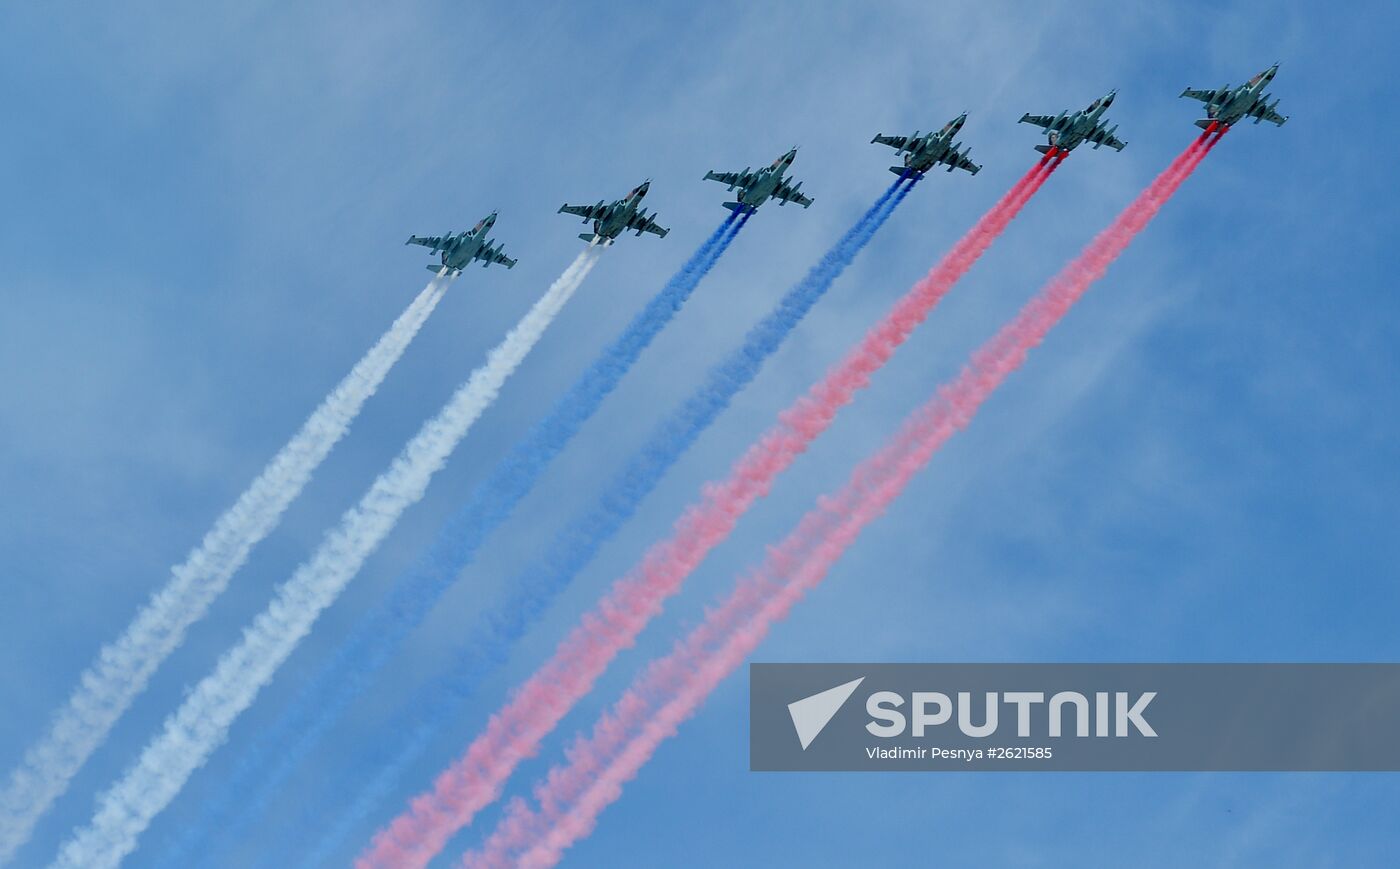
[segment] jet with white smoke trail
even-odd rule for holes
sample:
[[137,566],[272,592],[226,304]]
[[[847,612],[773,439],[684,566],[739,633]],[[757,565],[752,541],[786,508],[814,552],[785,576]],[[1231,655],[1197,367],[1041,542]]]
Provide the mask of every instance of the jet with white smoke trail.
[[[656,336],[672,321],[748,220],[749,215],[729,215],[552,407],[548,413],[519,440],[474,490],[414,565],[397,578],[382,601],[347,632],[337,651],[301,688],[297,697],[275,722],[252,736],[230,773],[200,805],[198,815],[176,833],[159,866],[186,866],[193,854],[219,850],[219,844],[240,841],[287,780],[380,669],[450,587],[496,527],[503,523],[559,454],[618,385]],[[329,830],[321,801],[308,800],[301,811],[314,814],[322,831]],[[340,795],[355,788],[331,785],[324,791]]]
[[591,270],[604,248],[592,244],[584,250],[488,356],[437,415],[425,424],[307,561],[277,591],[271,603],[244,632],[240,641],[222,656],[211,673],[200,682],[144,750],[136,763],[100,797],[93,819],[62,846],[55,866],[89,869],[113,866],[133,850],[152,818],[169,804],[190,776],[224,740],[232,723],[251,703],[314,624],[320,613],[332,603],[409,506],[421,499],[430,480],[468,430],[496,398],[506,379],[515,371]]
[[615,240],[622,232],[634,230],[639,237],[646,231],[664,237],[670,230],[661,227],[641,204],[649,189],[651,179],[647,180],[629,192],[627,196],[606,205],[602,199],[595,205],[561,205],[558,213],[566,213],[582,217],[584,223],[592,222],[593,231],[579,234],[579,238],[592,244]]
[[495,211],[480,220],[472,229],[454,235],[450,232],[443,236],[420,237],[412,234],[404,245],[418,245],[428,248],[430,252],[440,254],[440,265],[426,266],[431,271],[438,272],[444,270],[453,275],[460,274],[463,268],[477,261],[485,268],[492,264],[500,264],[512,269],[518,261],[507,256],[499,246],[491,242],[488,235],[499,214]]
[[305,422],[241,496],[216,522],[186,560],[172,569],[172,577],[147,603],[118,639],[103,647],[45,733],[27,752],[0,792],[0,864],[8,860],[28,839],[35,825],[142,690],[160,664],[180,645],[189,626],[202,617],[247,558],[253,546],[271,532],[316,469],[343,436],[440,301],[449,278],[441,274],[432,280]]

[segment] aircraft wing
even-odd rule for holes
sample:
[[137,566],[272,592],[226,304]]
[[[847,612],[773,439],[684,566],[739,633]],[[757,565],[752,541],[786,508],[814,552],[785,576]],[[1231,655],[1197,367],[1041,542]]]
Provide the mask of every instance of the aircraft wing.
[[890,136],[876,135],[871,142],[890,146],[900,153],[908,149],[911,139],[905,136]]
[[414,244],[428,247],[431,251],[436,252],[444,250],[444,237],[435,236],[429,237],[425,237],[411,236],[404,244]]
[[804,207],[808,207],[814,201],[800,192],[796,186],[790,183],[785,177],[782,181],[772,193],[772,197],[789,202],[793,202]]
[[1182,92],[1181,97],[1188,97],[1206,103],[1212,102],[1216,96],[1217,91],[1211,90],[1200,90],[1187,88]]
[[731,187],[748,187],[754,179],[754,174],[748,171],[742,172],[718,172],[708,171],[703,180],[716,180]]
[[651,232],[662,238],[670,231],[656,223],[654,219],[641,213],[636,213],[627,223],[628,228],[639,232]]
[[1251,117],[1267,121],[1280,126],[1287,121],[1287,116],[1279,115],[1272,105],[1267,104],[1261,99],[1246,113]]
[[597,219],[604,215],[609,206],[587,205],[578,206],[565,204],[560,207],[559,213],[566,213],[580,216],[586,220],[593,219]]
[[1105,127],[1100,123],[1084,138],[1088,141],[1113,148],[1120,151],[1126,146],[1126,143],[1118,139]]
[[475,258],[484,262],[504,265],[508,268],[513,268],[517,261],[506,256],[503,252],[501,248],[497,246],[488,245],[478,252]]
[[1026,113],[1019,121],[1023,123],[1030,123],[1048,129],[1055,123],[1055,117],[1044,115],[1033,115]]
[[954,152],[944,154],[938,161],[953,167],[966,170],[972,174],[976,174],[980,169],[980,165],[974,163],[967,157],[965,152]]

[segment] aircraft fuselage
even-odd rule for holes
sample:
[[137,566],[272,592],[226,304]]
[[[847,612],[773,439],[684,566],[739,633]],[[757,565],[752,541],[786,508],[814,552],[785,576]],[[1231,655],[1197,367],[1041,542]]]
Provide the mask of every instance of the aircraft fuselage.
[[595,235],[602,239],[614,240],[628,228],[628,224],[636,214],[649,188],[649,181],[632,190],[626,197],[613,203],[603,216],[592,221]]
[[935,166],[949,151],[953,144],[953,140],[965,122],[965,115],[948,123],[939,132],[926,135],[918,146],[906,153],[904,163],[906,167],[921,173],[926,172]]
[[479,224],[474,230],[461,233],[457,236],[452,245],[442,252],[441,259],[443,265],[455,271],[460,271],[472,263],[477,255],[487,243],[486,229]]
[[1243,119],[1259,100],[1264,89],[1274,77],[1277,68],[1256,75],[1251,81],[1231,91],[1224,91],[1222,95],[1224,99],[1218,103],[1213,101],[1207,105],[1207,115],[1225,125],[1232,125]]
[[1049,144],[1061,151],[1069,151],[1084,141],[1098,126],[1103,115],[1112,101],[1111,97],[1098,99],[1088,108],[1070,115],[1061,115],[1047,132]]
[[754,181],[747,187],[743,189],[737,198],[739,203],[753,210],[770,198],[782,183],[785,171],[791,166],[796,154],[794,150],[775,160],[773,164],[757,173]]

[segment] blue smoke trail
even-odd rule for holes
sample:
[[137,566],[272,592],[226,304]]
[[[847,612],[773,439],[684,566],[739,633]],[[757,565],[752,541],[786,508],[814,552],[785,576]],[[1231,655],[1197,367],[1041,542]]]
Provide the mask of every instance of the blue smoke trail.
[[304,865],[317,865],[326,859],[390,793],[444,725],[454,720],[474,689],[505,660],[511,647],[528,630],[552,601],[633,513],[673,464],[758,373],[762,366],[869,241],[917,182],[901,176],[763,320],[750,330],[740,347],[711,371],[699,389],[655,430],[644,446],[605,489],[600,502],[556,537],[543,560],[508,586],[510,597],[498,612],[488,615],[486,625],[470,645],[460,650],[448,674],[421,690],[389,732],[394,735],[383,741],[376,740],[369,756],[351,766],[361,776],[366,769],[378,770],[371,782],[347,781],[334,794],[356,793],[356,801],[327,828],[324,810],[291,828],[299,832],[320,827],[325,831]]
[[673,318],[750,217],[731,213],[619,336],[473,492],[464,507],[447,522],[415,566],[397,580],[382,603],[364,618],[273,726],[259,733],[240,757],[230,777],[201,809],[194,821],[170,842],[159,866],[184,866],[197,851],[208,860],[210,839],[225,843],[241,835],[269,804],[280,788],[415,625],[419,624],[492,531],[505,520],[547,467],[613,390],[648,345]]

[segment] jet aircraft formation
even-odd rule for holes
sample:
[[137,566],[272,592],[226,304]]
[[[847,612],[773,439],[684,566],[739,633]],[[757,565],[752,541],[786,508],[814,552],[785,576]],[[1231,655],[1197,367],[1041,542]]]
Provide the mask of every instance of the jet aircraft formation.
[[[506,381],[523,361],[598,258],[598,247],[611,244],[626,231],[665,237],[669,233],[642,204],[650,189],[649,178],[616,201],[599,200],[593,205],[562,204],[558,211],[578,217],[591,228],[578,236],[589,245],[561,275],[454,394],[442,411],[429,421],[367,493],[359,508],[348,511],[329,542],[279,590],[270,612],[283,614],[261,621],[221,662],[218,669],[195,689],[131,771],[107,793],[92,825],[79,832],[64,850],[63,866],[103,865],[104,855],[125,855],[155,814],[163,810],[190,772],[198,768],[226,735],[233,719],[261,688],[309,629],[322,608],[336,597],[408,506],[420,497],[430,477],[466,434]],[[345,429],[431,312],[441,294],[441,278],[456,275],[475,263],[513,268],[517,262],[489,237],[499,215],[494,210],[466,231],[426,237],[410,236],[404,244],[426,247],[438,262],[426,267],[438,276],[371,350],[270,467],[279,468],[276,474],[260,476],[247,500],[240,499],[229,523],[241,523],[236,531],[209,536],[215,548],[198,550],[191,563],[210,564],[209,575],[188,582],[200,592],[171,595],[170,616],[153,617],[149,625],[139,618],[137,632],[125,635],[122,648],[143,649],[159,647],[152,625],[157,625],[164,636],[180,633],[201,615],[209,600],[200,598],[206,589],[216,595],[248,550],[271,526]],[[541,430],[548,432],[530,445],[524,455],[545,455],[557,450],[626,371],[636,353],[666,324],[668,311],[673,313],[703,275],[704,269],[688,265],[689,283],[673,282],[658,298],[671,304],[649,305],[647,310],[657,312],[637,319],[615,349],[610,349],[588,373]],[[37,754],[46,765],[37,776],[19,777],[22,785],[37,780],[38,797],[26,801],[7,798],[9,806],[34,807],[19,823],[29,825],[66,786],[128,701],[145,686],[144,680],[168,650],[143,657],[136,655],[111,678],[101,674],[84,683],[101,687],[76,694],[74,721],[102,703],[85,701],[89,696],[116,697],[122,701],[104,703],[114,716],[106,720],[85,720],[73,728],[86,728],[98,737]],[[823,384],[847,383],[866,378],[888,358],[886,350],[902,342],[909,332],[897,323],[910,319],[907,312],[918,309],[923,317],[941,295],[1006,226],[1029,195],[1021,195],[1018,205],[1012,194],[1034,189],[1028,185],[1014,189],[968,232],[977,243],[952,260],[956,265],[937,269],[939,292],[909,291],[922,308],[895,307],[888,331],[880,326],[875,335],[900,334],[895,343],[863,348],[830,374]],[[736,196],[722,205],[734,213],[712,236],[708,263],[713,263],[737,224],[771,199],[808,208],[814,200],[800,191],[801,183],[787,175],[799,151],[795,146],[761,169],[704,173],[703,180],[717,180]],[[1206,117],[1194,122],[1207,131],[1182,156],[1183,165],[1192,166],[1187,158],[1202,158],[1221,131],[1246,118],[1282,125],[1288,118],[1277,112],[1277,101],[1263,91],[1277,74],[1277,63],[1237,87],[1224,86],[1211,90],[1186,89],[1181,95],[1204,102]],[[983,168],[969,159],[969,149],[956,141],[967,119],[966,111],[933,132],[888,136],[878,133],[870,142],[893,148],[901,163],[889,168],[901,179],[890,187],[887,198],[936,168],[977,174]],[[1112,90],[1079,111],[1063,111],[1054,116],[1024,114],[1020,120],[1044,129],[1047,141],[1034,147],[1046,156],[1026,176],[1028,181],[1043,181],[1061,157],[1087,141],[1096,149],[1105,144],[1120,152],[1126,145],[1104,117],[1117,95]],[[768,460],[738,466],[743,475],[760,466],[767,470],[743,478],[746,486],[762,488],[785,466],[778,451],[789,451],[817,436],[850,395],[845,387],[818,385],[811,394],[824,397],[809,407],[803,403],[779,417],[786,431],[802,432],[801,437],[760,440]],[[1134,219],[1139,230],[1167,194],[1189,174],[1189,169],[1164,172],[1102,236],[1118,247],[1097,243],[1085,252],[1099,258],[1122,251],[1132,236]],[[720,387],[701,389],[705,407],[720,408],[759,371],[764,354],[773,352],[775,341],[764,351],[767,331],[755,330],[761,336],[742,345],[734,357],[739,363],[718,367]],[[791,329],[845,265],[837,261],[820,280],[798,284],[777,309]],[[638,612],[658,607],[665,590],[624,585],[621,608]],[[488,488],[489,515],[501,516],[497,495],[515,489],[522,498],[531,485],[528,476],[513,477],[513,470],[497,488]],[[636,623],[597,640],[602,650],[594,663],[605,667],[604,657],[631,643],[628,632],[641,627]],[[5,849],[21,845],[29,833],[0,825],[0,863],[9,859]],[[354,639],[347,659],[366,664],[382,651],[369,642],[361,648]],[[718,502],[706,516],[732,515],[747,508],[736,494],[720,506]],[[685,442],[676,438],[664,448],[642,453],[650,463],[654,455],[670,455],[673,462],[685,448]],[[1044,324],[1016,333],[1037,341],[1054,319],[1015,321]],[[433,597],[436,578],[428,578],[423,586],[405,585],[416,596]],[[663,570],[667,576],[680,577],[688,569],[680,559]],[[587,691],[589,678],[577,672],[570,690]],[[629,509],[605,499],[605,510],[625,515]],[[489,521],[468,512],[473,527],[490,529]],[[179,722],[192,720],[206,723],[194,735]],[[631,473],[624,475],[624,489],[642,490]],[[492,720],[529,720],[547,715],[524,714]],[[672,552],[700,551],[701,544],[672,547]],[[883,198],[869,214],[889,215]],[[508,755],[523,743],[507,742],[511,750],[486,754]],[[858,245],[846,244],[848,259],[860,251]],[[510,459],[511,467],[529,467],[532,462]],[[177,567],[175,578],[184,583],[188,575]],[[1089,270],[1075,266],[1072,274],[1089,275]],[[879,225],[873,218],[861,220],[873,229]],[[1030,305],[1025,309],[1040,317],[1043,311]],[[982,399],[965,398],[972,409]],[[523,704],[537,703],[527,691]],[[375,634],[382,634],[379,623],[371,620]],[[1029,345],[1019,345],[1013,349],[1023,355]],[[980,388],[996,388],[990,378]],[[439,812],[439,817],[452,818],[454,812]],[[561,563],[572,563],[572,555],[559,559]],[[558,699],[550,697],[537,702],[556,703]],[[558,576],[561,588],[570,577]],[[264,624],[278,623],[262,634]],[[684,404],[683,414],[690,413],[691,404]],[[666,469],[661,462],[655,480]],[[898,494],[892,484],[883,491]],[[311,602],[306,605],[286,603],[299,600]],[[791,423],[792,419],[823,422]],[[863,515],[878,515],[878,510],[868,510]],[[221,577],[215,573],[232,564]],[[310,727],[305,732],[315,735],[317,727]],[[707,527],[708,518],[694,527]],[[228,551],[232,555],[203,555]],[[715,491],[734,491],[719,485]],[[669,427],[660,429],[670,439]],[[1084,262],[1082,254],[1072,265]],[[113,659],[104,652],[101,661]],[[226,668],[223,661],[237,662]],[[1088,287],[1083,282],[1076,293]]]
[[[950,173],[959,168],[975,175],[982,167],[968,159],[969,149],[954,141],[967,119],[966,111],[935,132],[890,136],[877,134],[870,143],[890,146],[902,157],[902,165],[889,167],[894,174],[918,178],[940,166]],[[1278,101],[1263,91],[1279,70],[1278,62],[1237,87],[1226,85],[1214,90],[1185,89],[1180,96],[1204,102],[1207,116],[1194,122],[1202,128],[1227,127],[1252,117],[1256,125],[1265,120],[1280,126],[1289,118],[1276,112]],[[1095,149],[1105,145],[1120,152],[1128,143],[1116,137],[1117,125],[1110,127],[1103,116],[1116,98],[1116,88],[1078,111],[1061,111],[1057,116],[1024,114],[1019,121],[1043,128],[1048,141],[1034,148],[1045,155],[1064,154],[1087,142]],[[720,182],[739,194],[722,205],[738,214],[751,213],[770,199],[809,207],[813,202],[787,174],[799,151],[795,146],[763,169],[732,172],[708,171],[702,179]],[[669,231],[640,205],[650,188],[650,178],[611,204],[601,199],[594,205],[561,205],[558,212],[579,216],[593,228],[578,237],[591,244],[610,244],[625,231],[635,231],[639,237],[648,232],[663,238]],[[428,270],[453,276],[475,261],[512,267],[517,263],[486,237],[498,214],[493,211],[471,230],[442,236],[410,237],[406,243],[421,245],[440,255],[440,265],[428,265]]]

